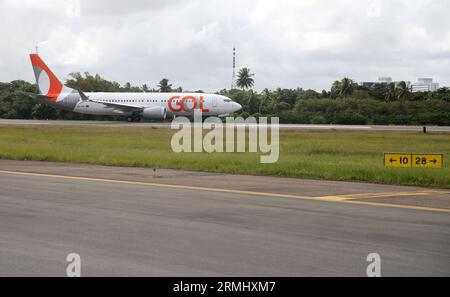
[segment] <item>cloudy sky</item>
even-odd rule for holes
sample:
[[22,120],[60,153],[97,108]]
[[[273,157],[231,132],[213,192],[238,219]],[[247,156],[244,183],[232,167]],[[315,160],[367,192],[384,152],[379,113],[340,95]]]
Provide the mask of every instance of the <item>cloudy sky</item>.
[[109,80],[115,80],[122,84],[128,81],[135,85],[147,84],[155,88],[160,79],[166,77],[176,86],[181,86],[186,90],[215,91],[230,87],[232,70],[232,47],[237,47],[237,67],[249,67],[255,74],[255,89],[284,87],[297,88],[328,89],[334,80],[347,76],[357,81],[372,81],[381,76],[390,76],[397,80],[416,81],[418,77],[431,77],[445,86],[450,86],[450,0],[276,0],[241,0],[237,1],[187,0],[0,0],[0,81],[19,79],[34,81],[27,54],[39,43],[39,54],[61,79],[66,79],[68,74],[75,71],[97,73]]

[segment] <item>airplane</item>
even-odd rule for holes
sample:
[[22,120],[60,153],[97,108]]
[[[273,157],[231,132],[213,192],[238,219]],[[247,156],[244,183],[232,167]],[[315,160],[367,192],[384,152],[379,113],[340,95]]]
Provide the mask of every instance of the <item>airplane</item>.
[[185,116],[192,117],[195,110],[201,110],[203,116],[213,116],[224,117],[241,109],[241,105],[224,96],[215,94],[193,93],[145,93],[95,92],[85,93],[81,90],[70,88],[62,84],[37,53],[30,55],[31,62],[36,80],[39,90],[39,94],[23,92],[31,97],[56,109],[61,109],[84,114],[99,115],[114,115],[125,116],[129,122],[137,122],[142,119],[151,120],[164,120],[167,118],[178,116]]

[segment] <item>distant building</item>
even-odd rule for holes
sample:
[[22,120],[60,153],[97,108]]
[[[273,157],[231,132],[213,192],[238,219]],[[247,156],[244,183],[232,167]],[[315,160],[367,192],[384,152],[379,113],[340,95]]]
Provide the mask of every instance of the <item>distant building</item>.
[[[396,87],[400,82],[401,81],[392,81],[394,80],[390,77],[379,77],[377,82],[361,82],[360,85],[367,88],[371,88],[372,87],[376,84],[382,84],[387,85],[391,83],[394,83]],[[406,83],[408,87],[410,86],[410,82],[406,82]]]
[[411,87],[411,91],[414,92],[433,92],[438,90],[439,88],[439,83],[433,83],[433,79],[431,78],[419,78],[417,83],[412,84]]
[[392,83],[392,78],[390,77],[380,77],[378,80],[379,83],[385,83],[387,84]]
[[[432,92],[436,91],[440,88],[440,84],[438,83],[434,83],[432,78],[419,78],[417,82],[412,84],[408,81],[404,81],[409,89],[413,92]],[[372,88],[375,84],[382,84],[387,85],[391,83],[395,83],[396,88],[400,81],[395,81],[390,77],[379,77],[378,81],[374,82],[366,81],[368,82],[360,82],[359,84],[364,87],[368,88]]]
[[364,87],[367,88],[371,88],[375,83],[376,82],[360,82],[359,85]]

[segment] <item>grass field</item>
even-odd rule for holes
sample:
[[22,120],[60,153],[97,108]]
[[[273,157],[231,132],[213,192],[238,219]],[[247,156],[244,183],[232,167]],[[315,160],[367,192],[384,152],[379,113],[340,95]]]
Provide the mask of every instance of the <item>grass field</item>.
[[[89,163],[113,165],[185,169],[203,171],[312,178],[336,180],[363,181],[378,183],[427,186],[450,188],[450,167],[445,158],[450,155],[450,134],[430,134],[393,132],[299,131],[280,131],[280,157],[277,164],[260,164],[259,160],[260,154],[240,153],[183,153],[177,154],[172,152],[170,145],[172,136],[176,130],[127,127],[51,126],[0,126],[0,159],[40,160]],[[427,152],[444,153],[444,169],[387,169],[383,167],[383,152]]]

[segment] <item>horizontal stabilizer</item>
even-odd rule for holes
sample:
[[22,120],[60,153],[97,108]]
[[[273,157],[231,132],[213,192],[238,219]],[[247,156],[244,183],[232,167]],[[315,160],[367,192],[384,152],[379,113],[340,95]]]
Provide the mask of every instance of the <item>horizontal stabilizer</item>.
[[51,99],[53,97],[51,96],[44,95],[40,94],[37,94],[29,92],[21,91],[16,91],[17,94],[22,94],[27,95],[33,98],[34,99],[42,101],[47,101]]

